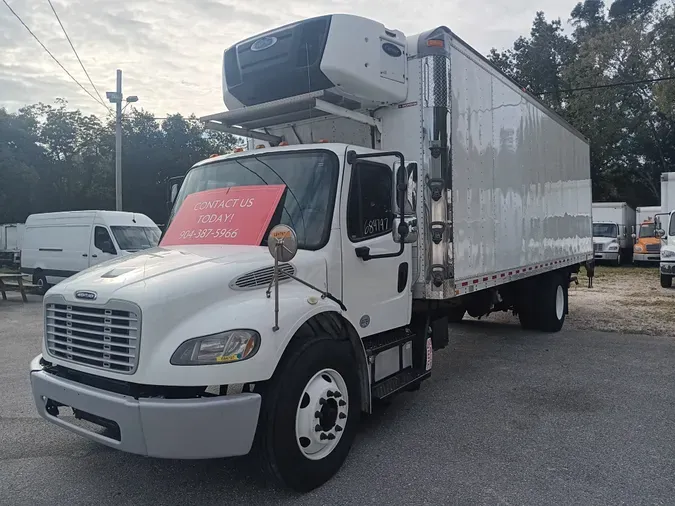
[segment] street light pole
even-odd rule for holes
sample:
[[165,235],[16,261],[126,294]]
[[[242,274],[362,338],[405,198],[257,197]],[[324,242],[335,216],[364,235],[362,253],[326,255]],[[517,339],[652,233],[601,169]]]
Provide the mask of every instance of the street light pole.
[[130,96],[124,99],[122,92],[122,71],[117,68],[116,81],[116,92],[106,92],[106,96],[110,102],[116,104],[116,115],[115,122],[116,130],[115,135],[116,139],[115,152],[115,194],[116,210],[121,212],[122,208],[122,127],[121,129],[123,107],[122,109],[122,102],[126,100],[127,104],[139,101],[137,96]]
[[122,131],[121,127],[122,115],[122,71],[118,68],[116,78],[116,96],[120,98],[116,102],[116,147],[115,169],[116,211],[122,211],[122,169],[121,165],[122,161]]

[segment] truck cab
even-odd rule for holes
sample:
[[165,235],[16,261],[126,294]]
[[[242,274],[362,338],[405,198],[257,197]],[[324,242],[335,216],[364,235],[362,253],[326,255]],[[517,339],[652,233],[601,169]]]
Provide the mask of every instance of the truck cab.
[[621,265],[621,242],[623,238],[621,233],[619,224],[615,222],[597,222],[593,221],[593,236],[594,258],[598,261],[608,262],[617,265]]
[[637,264],[642,263],[652,263],[660,261],[660,254],[661,240],[656,234],[656,225],[652,217],[650,217],[638,225],[636,233],[634,238],[635,242],[633,249],[633,262]]

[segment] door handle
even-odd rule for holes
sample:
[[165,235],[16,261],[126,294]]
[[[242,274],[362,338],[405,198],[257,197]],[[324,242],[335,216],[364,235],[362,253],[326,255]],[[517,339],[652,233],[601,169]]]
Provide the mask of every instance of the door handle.
[[94,258],[97,258],[98,255],[96,254],[92,254],[93,259]]
[[81,255],[84,257],[85,257],[89,256],[86,254]]

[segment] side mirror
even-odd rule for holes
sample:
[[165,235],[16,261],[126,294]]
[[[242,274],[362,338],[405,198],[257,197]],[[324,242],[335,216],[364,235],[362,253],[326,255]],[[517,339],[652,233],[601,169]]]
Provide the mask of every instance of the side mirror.
[[112,243],[108,241],[107,241],[102,244],[102,246],[101,250],[105,253],[115,255],[117,254],[116,250]]
[[166,202],[167,212],[170,212],[172,207],[175,202],[185,176],[176,176],[168,179],[167,183]]
[[660,238],[664,238],[666,234],[664,229],[656,229],[655,231],[655,235]]
[[415,243],[418,239],[418,229],[416,213],[416,206],[417,164],[413,162],[404,167],[399,167],[396,173],[396,200],[399,212],[395,215],[393,225],[393,237],[396,243]]

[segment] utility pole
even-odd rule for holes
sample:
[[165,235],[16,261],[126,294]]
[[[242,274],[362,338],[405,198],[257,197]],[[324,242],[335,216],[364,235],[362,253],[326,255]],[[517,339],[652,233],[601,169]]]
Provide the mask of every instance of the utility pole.
[[106,92],[106,96],[110,102],[116,104],[116,117],[115,121],[116,125],[115,168],[115,191],[116,211],[122,211],[122,127],[121,129],[123,107],[122,109],[122,102],[126,100],[127,104],[139,101],[137,96],[129,96],[124,100],[122,92],[122,71],[117,68],[116,79],[116,92]]
[[116,95],[120,97],[116,102],[116,145],[115,150],[116,154],[115,161],[115,174],[116,211],[122,211],[122,169],[121,165],[122,157],[122,132],[121,128],[122,112],[122,71],[117,68],[116,79]]

